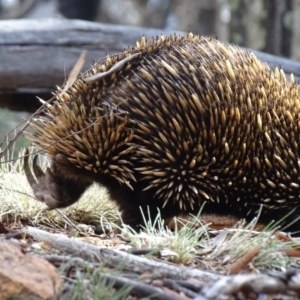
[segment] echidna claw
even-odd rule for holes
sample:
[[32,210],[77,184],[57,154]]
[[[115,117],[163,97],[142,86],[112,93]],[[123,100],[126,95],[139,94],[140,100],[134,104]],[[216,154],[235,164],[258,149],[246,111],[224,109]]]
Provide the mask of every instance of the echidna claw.
[[30,170],[29,165],[28,158],[29,160],[29,150],[27,149],[25,149],[24,158],[24,168],[25,174],[29,183],[32,188],[33,188],[34,185],[37,184],[37,183],[33,175]]
[[[37,154],[36,156],[35,154],[33,161],[33,170],[34,174],[39,182],[39,179],[43,178],[45,175],[41,168],[38,164],[37,162],[38,158]],[[27,157],[28,159],[28,156]]]

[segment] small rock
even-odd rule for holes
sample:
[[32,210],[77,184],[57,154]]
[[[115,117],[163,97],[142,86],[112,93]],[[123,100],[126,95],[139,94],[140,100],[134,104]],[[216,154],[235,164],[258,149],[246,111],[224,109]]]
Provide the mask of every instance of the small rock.
[[21,299],[49,299],[59,292],[62,286],[63,281],[57,269],[47,261],[37,256],[30,254],[23,254],[18,247],[8,242],[0,241],[0,300],[16,298]]

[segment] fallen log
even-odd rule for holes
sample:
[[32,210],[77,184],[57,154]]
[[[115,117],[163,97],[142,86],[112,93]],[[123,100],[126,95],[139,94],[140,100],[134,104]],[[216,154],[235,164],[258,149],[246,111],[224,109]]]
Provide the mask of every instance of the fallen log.
[[51,89],[56,85],[61,85],[76,62],[82,51],[87,50],[87,55],[86,62],[83,69],[89,68],[94,62],[104,58],[108,53],[111,55],[121,51],[132,45],[144,35],[148,38],[162,34],[170,34],[175,31],[165,31],[157,29],[150,29],[134,27],[102,24],[76,20],[48,19],[42,20],[22,20],[4,21],[0,22],[0,90],[15,89]]
[[[87,49],[87,56],[83,70],[87,69],[96,61],[103,59],[108,54],[112,55],[123,50],[132,45],[144,35],[149,38],[164,34],[173,34],[174,30],[167,30],[103,24],[76,20],[52,19],[34,20],[6,20],[0,22],[0,102],[1,106],[17,105],[22,99],[27,104],[25,95],[50,95],[56,85],[62,85],[82,52]],[[268,63],[271,67],[280,66],[288,74],[293,73],[296,79],[300,80],[300,63],[289,59],[283,58],[260,52],[254,51],[258,58]],[[35,97],[30,98],[33,102]]]

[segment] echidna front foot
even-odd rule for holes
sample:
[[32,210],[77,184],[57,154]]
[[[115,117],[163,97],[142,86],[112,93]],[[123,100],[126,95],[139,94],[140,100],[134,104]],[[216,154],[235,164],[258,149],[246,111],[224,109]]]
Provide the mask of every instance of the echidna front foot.
[[30,169],[28,160],[29,156],[29,151],[26,149],[24,160],[24,168],[27,179],[30,185],[33,190],[34,195],[39,201],[43,202],[51,209],[62,207],[66,207],[76,202],[80,197],[85,190],[90,184],[90,183],[77,182],[63,175],[58,169],[59,168],[58,163],[52,161],[50,169],[48,166],[45,173],[37,163],[38,156],[36,155],[33,160],[33,175]]
[[122,208],[121,207],[122,215],[121,213],[122,222],[123,224],[128,225],[135,230],[138,231],[143,227],[141,226],[145,226],[145,224],[144,224],[141,212],[138,206],[137,205],[137,209],[128,209],[122,210]]
[[[141,205],[140,201],[133,203],[135,201],[130,201],[126,206],[126,202],[118,203],[120,211],[122,212],[121,217],[124,224],[128,225],[134,229],[134,230],[138,231],[149,224],[155,225],[154,224],[157,217],[160,213],[161,218],[167,221],[169,218],[169,216],[166,216],[163,210],[159,209],[156,205],[151,205],[151,203],[146,203],[145,205]],[[137,200],[133,198],[130,200]]]

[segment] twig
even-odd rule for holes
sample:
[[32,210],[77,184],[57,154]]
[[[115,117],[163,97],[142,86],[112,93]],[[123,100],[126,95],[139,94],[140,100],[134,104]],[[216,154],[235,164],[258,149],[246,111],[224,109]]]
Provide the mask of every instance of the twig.
[[[155,296],[155,299],[168,300],[174,300],[182,298],[177,298],[173,296],[172,297],[159,288],[134,280],[125,277],[124,274],[114,275],[106,273],[101,272],[101,277],[106,279],[113,283],[114,288],[121,288],[125,286],[127,287],[131,287],[131,292],[140,296],[147,297],[151,297]],[[100,264],[87,262],[80,258],[75,258],[70,256],[60,255],[43,255],[42,257],[54,265],[58,263],[64,263],[64,269],[67,269],[73,266],[89,270],[89,272],[94,271],[102,266]],[[195,296],[195,293],[192,294]]]
[[227,274],[230,275],[237,274],[243,270],[253,259],[253,258],[257,256],[261,248],[262,247],[256,246],[248,251],[241,257],[234,262],[234,263],[230,265],[227,271]]
[[191,297],[193,299],[199,294],[195,292],[182,285],[176,281],[174,280],[167,279],[165,280],[164,281],[164,285],[171,288],[172,289],[177,291],[183,293],[189,297]]
[[[269,272],[265,274],[241,274],[229,276],[219,275],[204,271],[176,266],[154,261],[115,250],[98,247],[94,245],[68,238],[61,235],[49,233],[32,227],[28,227],[27,231],[34,239],[44,242],[61,251],[76,256],[89,261],[88,263],[76,258],[72,262],[77,262],[81,267],[87,265],[95,265],[91,268],[94,269],[96,265],[89,263],[97,258],[100,261],[107,267],[137,274],[150,274],[150,279],[164,279],[164,282],[172,282],[177,283],[171,287],[183,292],[188,296],[194,296],[197,290],[183,284],[179,281],[191,278],[197,279],[201,281],[201,286],[198,290],[198,297],[192,297],[196,300],[206,300],[211,299],[220,300],[228,299],[238,293],[245,294],[246,298],[250,293],[259,294],[279,294],[299,297],[300,293],[300,273],[293,271],[284,273],[282,272]],[[162,294],[155,294],[157,299],[176,299],[176,296],[171,296],[163,291],[143,283],[137,282],[130,279],[124,278],[124,274],[121,276],[107,274],[103,274],[107,279],[115,281],[115,287],[120,287],[126,285],[132,286],[134,291],[140,295],[148,296],[159,291]]]
[[184,298],[180,297],[181,298],[173,296],[175,295],[170,295],[165,292],[161,289],[144,283],[133,280],[119,276],[109,274],[105,273],[103,273],[100,275],[104,278],[105,278],[114,283],[114,287],[118,289],[124,287],[124,286],[131,287],[131,293],[133,293],[137,295],[138,296],[147,297],[147,299],[171,300],[181,300]]
[[67,92],[68,90],[73,84],[77,78],[83,67],[86,60],[87,50],[83,51],[75,64],[72,69],[69,75],[65,85],[63,88],[62,92]]
[[68,225],[74,228],[79,232],[82,233],[82,230],[67,217],[66,214],[65,214],[59,209],[55,209],[56,211]]
[[223,276],[211,272],[194,269],[175,266],[165,263],[153,261],[145,258],[136,256],[120,251],[100,247],[80,241],[74,240],[61,235],[48,233],[48,232],[32,227],[27,227],[27,233],[31,235],[35,240],[46,243],[52,247],[58,249],[63,252],[79,257],[89,261],[94,261],[96,257],[100,261],[105,262],[106,265],[110,267],[123,266],[123,270],[129,271],[141,274],[147,272],[157,278],[166,278],[182,280],[190,278],[195,278],[205,282],[222,278]]
[[[201,295],[207,299],[216,299],[214,300],[222,299],[226,296],[233,295],[240,292],[247,292],[245,293],[253,292],[257,294],[261,293],[270,294],[277,294],[292,295],[297,296],[300,292],[300,274],[295,272],[289,272],[285,273],[279,272],[273,272],[268,274],[241,274],[232,276],[224,277],[220,279],[213,283],[206,286],[202,289]],[[195,299],[197,300],[204,299],[200,297]]]

